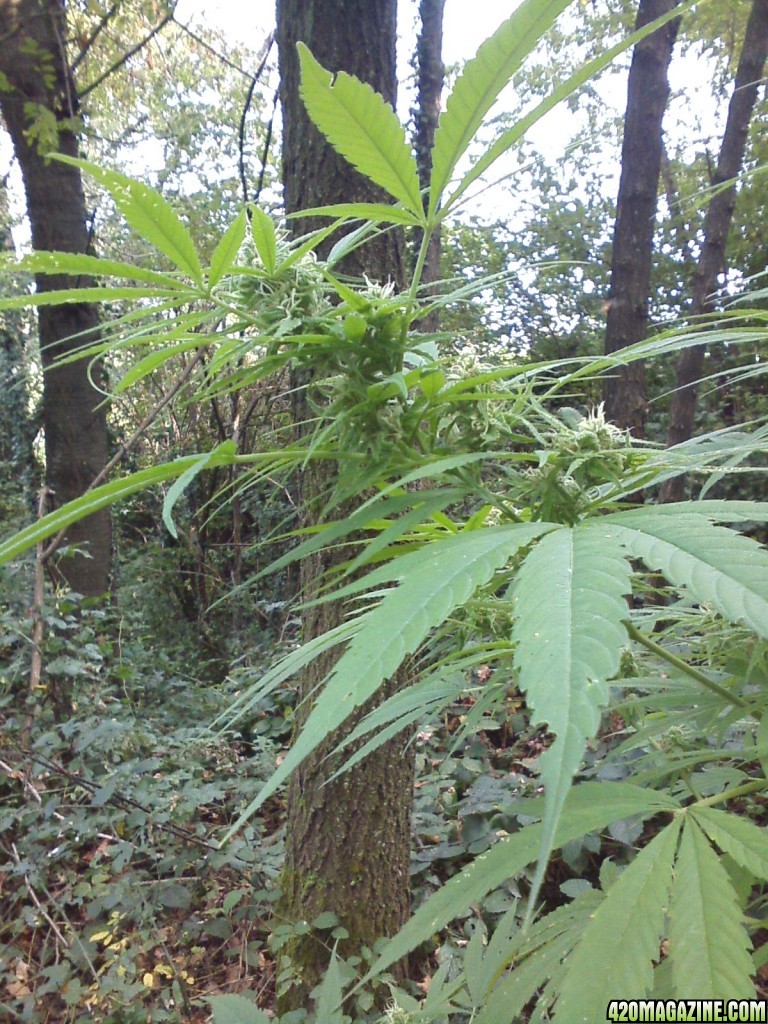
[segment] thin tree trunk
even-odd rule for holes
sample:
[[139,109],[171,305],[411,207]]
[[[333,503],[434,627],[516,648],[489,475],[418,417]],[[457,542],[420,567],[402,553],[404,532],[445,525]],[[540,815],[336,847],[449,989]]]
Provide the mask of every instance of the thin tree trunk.
[[[74,86],[65,53],[65,8],[58,0],[0,0],[0,68],[10,88],[0,90],[0,110],[10,133],[23,176],[34,249],[86,253],[89,240],[80,170],[46,158],[51,149],[77,157],[76,117],[77,107]],[[106,412],[98,385],[100,372],[85,359],[58,366],[54,361],[73,352],[86,341],[94,342],[98,321],[96,307],[85,302],[40,308],[39,335],[44,375],[43,417],[45,434],[46,482],[57,506],[80,496],[107,462]],[[87,550],[87,556],[68,557],[60,562],[60,571],[70,588],[87,596],[99,596],[108,590],[111,549],[110,514],[104,509],[68,529],[63,543]],[[36,281],[39,292],[90,284],[88,280],[42,275]],[[36,140],[30,128],[53,130],[51,138]]]
[[[648,325],[653,238],[663,150],[662,122],[669,96],[668,71],[680,21],[675,18],[635,45],[629,74],[619,189],[613,242],[611,276],[604,350],[609,355],[645,339]],[[606,380],[604,390],[606,417],[638,438],[644,436],[647,404],[644,363],[636,362],[612,370]],[[639,29],[674,9],[680,0],[640,0],[636,25]]]
[[[350,772],[331,783],[326,782],[339,762],[325,758],[341,738],[337,734],[312,754],[292,776],[288,793],[286,856],[278,915],[286,922],[313,921],[321,912],[333,911],[350,934],[339,950],[343,956],[357,954],[381,937],[393,934],[406,921],[409,905],[410,820],[414,772],[412,748],[401,738],[391,741]],[[283,174],[286,211],[340,201],[381,200],[381,194],[336,154],[311,124],[298,95],[299,75],[296,41],[303,40],[326,69],[356,74],[394,104],[396,92],[396,0],[277,0],[277,26],[283,114]],[[309,993],[323,975],[329,959],[327,934],[310,933],[287,944],[281,966],[289,966],[295,984],[277,1000],[280,1012],[310,1005]],[[396,233],[387,232],[354,254],[344,270],[379,280],[402,280],[401,243]],[[329,484],[328,471],[306,467],[299,485],[307,523],[315,520]],[[342,609],[332,603],[305,610],[302,635],[307,641],[341,622]],[[301,593],[306,598],[316,590],[318,578],[341,555],[331,551],[304,562],[301,569]],[[307,698],[333,667],[333,654],[315,661],[300,679],[299,700]],[[308,712],[309,699],[300,706],[297,727],[302,726]],[[297,402],[293,412],[299,423],[304,419],[304,403]],[[301,220],[295,229],[300,233],[317,224]],[[399,683],[394,679],[385,690],[390,693]]]
[[[24,360],[25,336],[20,313],[6,312],[0,321],[0,391],[3,397],[0,406],[0,489],[3,495],[0,517],[15,514],[15,499],[19,501],[18,512],[22,510],[24,503],[28,504],[34,486],[40,484],[36,479],[33,445],[35,429],[28,410],[29,394],[26,386]],[[0,181],[0,253],[7,255],[15,252],[11,231],[11,217],[6,179]],[[0,294],[5,294],[9,281],[0,284]]]
[[[441,108],[441,101],[445,71],[442,54],[444,0],[421,0],[419,8],[420,28],[416,51],[417,95],[417,104],[414,112],[414,145],[421,189],[425,190],[429,186],[432,167],[432,151]],[[439,229],[431,235],[421,281],[426,285],[440,279],[441,235]],[[439,325],[436,311],[419,322],[423,331],[435,331]],[[417,231],[415,239],[414,260],[423,235]]]
[[[749,17],[729,108],[718,161],[712,184],[716,188],[730,182],[713,196],[708,206],[704,221],[702,246],[694,275],[691,313],[695,318],[713,311],[718,278],[726,268],[726,245],[735,207],[737,193],[735,180],[742,167],[746,150],[750,123],[762,81],[768,50],[768,0],[754,0]],[[704,366],[705,345],[685,349],[680,355],[676,370],[676,388],[671,400],[667,442],[670,447],[688,440],[693,434],[698,383]],[[663,483],[659,500],[666,502],[683,500],[686,492],[685,477],[681,475]]]

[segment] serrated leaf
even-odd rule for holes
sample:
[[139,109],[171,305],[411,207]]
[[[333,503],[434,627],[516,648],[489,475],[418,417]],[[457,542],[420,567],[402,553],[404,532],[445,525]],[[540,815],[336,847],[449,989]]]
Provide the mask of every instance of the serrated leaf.
[[365,505],[342,520],[328,523],[319,528],[313,535],[269,565],[261,572],[255,576],[254,580],[275,572],[298,560],[305,558],[313,552],[330,545],[341,538],[355,532],[369,529],[372,522],[396,516],[410,508],[428,503],[431,509],[433,501],[436,507],[443,508],[460,497],[461,492],[453,487],[445,489],[406,493]]
[[693,5],[696,0],[689,1],[675,8],[663,16],[637,30],[603,53],[587,62],[528,113],[500,136],[473,165],[470,171],[464,176],[456,189],[444,203],[445,211],[451,209],[472,184],[479,178],[505,153],[551,110],[571,95],[582,85],[591,80],[602,70],[608,66],[622,53],[653,32],[672,18],[679,17],[684,9]]
[[447,101],[445,112],[441,114],[434,140],[429,203],[430,217],[437,211],[445,189],[458,163],[502,90],[561,12],[568,6],[571,0],[525,0],[516,10],[478,50],[476,56],[465,65]]
[[176,355],[199,348],[206,343],[204,337],[199,336],[195,338],[156,350],[139,360],[122,376],[113,389],[115,393],[122,393],[153,372],[159,367],[163,365]]
[[350,746],[355,745],[364,736],[373,733],[373,737],[354,751],[331,777],[329,781],[349,771],[377,748],[411,725],[423,720],[457,698],[465,688],[465,680],[436,673],[403,690],[399,690],[376,708],[360,722],[336,749],[335,754]]
[[175,505],[190,483],[205,469],[212,463],[219,462],[222,456],[226,459],[233,461],[237,454],[237,448],[235,442],[228,439],[211,451],[202,456],[198,456],[192,464],[177,478],[169,489],[164,500],[162,511],[163,522],[171,535],[176,538],[178,534],[172,518],[172,512]]
[[604,900],[604,894],[597,890],[589,889],[570,903],[555,910],[536,923],[527,934],[527,941],[521,942],[519,935],[510,946],[506,959],[510,967],[509,974],[490,990],[475,1024],[499,1024],[499,1021],[516,1020],[526,1005],[539,993],[543,993],[538,1005],[551,1001],[547,990],[554,984],[557,988],[565,969],[565,961],[591,917]]
[[125,262],[115,261],[80,253],[37,251],[18,260],[0,259],[0,271],[12,273],[21,272],[49,275],[62,275],[100,277],[112,277],[159,285],[175,290],[180,287],[179,282],[171,275],[136,266]]
[[77,167],[97,180],[107,189],[116,205],[134,231],[168,257],[175,266],[190,277],[196,284],[202,285],[203,273],[195,245],[190,233],[168,202],[156,191],[143,183],[116,172],[106,170],[86,161],[57,154],[54,158]]
[[[21,309],[72,303],[102,303],[144,299],[172,299],[179,303],[188,298],[197,298],[196,293],[191,293],[187,287],[155,289],[136,287],[87,287],[44,291],[31,294],[0,299],[0,311]],[[145,308],[144,315],[149,312]]]
[[367,84],[344,72],[333,75],[318,63],[304,43],[298,43],[301,68],[301,95],[310,117],[332,146],[363,174],[400,202],[422,222],[424,218],[416,163],[406,140],[404,128],[390,105]]
[[398,206],[392,206],[382,203],[342,203],[304,209],[288,216],[288,220],[292,217],[329,216],[347,219],[360,219],[380,223],[389,223],[410,226],[415,226],[421,223],[421,219],[415,216],[411,211]]
[[233,994],[206,997],[211,1007],[213,1024],[271,1024],[271,1019],[250,1000],[242,996]]
[[675,879],[669,913],[670,954],[674,987],[680,999],[688,997],[693,993],[699,998],[754,998],[755,990],[751,981],[752,961],[748,952],[751,944],[743,923],[743,916],[725,868],[696,823],[688,816],[675,868]]
[[[151,467],[103,485],[64,505],[0,543],[0,565],[11,560],[72,524],[141,490],[176,478],[197,462],[200,456],[187,456],[169,463]],[[220,446],[213,454],[208,464],[211,468],[216,465],[228,465],[237,460],[231,451]]]
[[208,273],[208,281],[209,287],[215,286],[234,264],[243,242],[247,224],[246,211],[241,211],[219,241],[211,257],[211,261]]
[[747,625],[763,637],[768,637],[768,551],[752,540],[723,527],[715,526],[704,516],[682,512],[674,517],[648,509],[604,516],[603,521],[619,528],[618,539],[631,554],[642,559],[651,570],[660,570],[673,585],[686,587],[698,601],[710,604],[728,620]]
[[534,905],[552,847],[555,827],[572,779],[581,762],[587,741],[597,733],[601,710],[608,700],[607,680],[618,671],[621,651],[627,639],[623,622],[628,612],[625,596],[630,592],[631,566],[602,519],[558,530],[543,538],[524,561],[512,589],[516,616],[512,637],[517,643],[515,658],[520,687],[525,691],[533,722],[547,724],[557,737],[540,760],[546,803],[542,848],[531,891],[529,914]]
[[251,232],[256,249],[264,269],[269,276],[274,276],[277,268],[277,246],[274,221],[260,207],[252,207]]
[[450,537],[430,544],[382,566],[357,583],[343,589],[340,593],[363,586],[374,589],[398,580],[399,586],[387,590],[379,604],[365,614],[363,625],[331,672],[301,732],[277,769],[227,834],[227,838],[241,827],[302,761],[333,732],[388,679],[393,676],[406,656],[416,650],[432,629],[441,624],[454,609],[463,603],[521,548],[553,527],[545,522],[500,527]]
[[702,807],[694,807],[690,810],[697,822],[719,849],[728,854],[732,859],[752,873],[757,879],[768,879],[768,830],[759,827],[745,818],[712,808]]
[[672,518],[687,514],[701,515],[714,522],[726,523],[749,522],[764,522],[768,520],[768,502],[740,500],[704,499],[700,500],[661,504],[653,507],[653,516],[668,516]]
[[343,1024],[344,1017],[340,1009],[343,998],[343,987],[337,952],[335,946],[332,953],[317,995],[315,1007],[317,1021],[326,1024]]
[[[680,819],[675,819],[643,849],[610,888],[569,957],[554,1014],[554,1024],[573,1024],[577,1021],[603,1020],[609,1000],[622,997],[641,998],[653,989],[653,963],[659,959],[674,858],[680,829]],[[699,995],[699,990],[692,986],[689,991]]]
[[[440,930],[462,911],[508,879],[521,873],[536,857],[542,841],[542,825],[530,825],[514,835],[503,838],[486,852],[476,857],[470,865],[454,876],[416,910],[404,927],[388,942],[384,950],[360,984],[365,984]],[[584,783],[570,790],[556,831],[555,848],[633,814],[647,817],[663,810],[675,810],[679,805],[667,795],[616,781],[609,785],[598,783]]]

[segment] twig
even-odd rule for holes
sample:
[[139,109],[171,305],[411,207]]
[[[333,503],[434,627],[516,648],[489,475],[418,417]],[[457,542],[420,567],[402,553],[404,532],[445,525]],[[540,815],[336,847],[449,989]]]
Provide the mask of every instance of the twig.
[[[32,635],[32,648],[28,695],[29,705],[22,734],[22,744],[27,745],[35,716],[34,711],[36,704],[34,698],[41,686],[42,672],[42,647],[44,636],[44,621],[43,610],[45,591],[45,556],[43,542],[36,545],[35,570],[31,615],[33,624]],[[42,519],[45,514],[48,501],[53,492],[46,485],[38,491],[38,519]]]
[[[51,772],[79,785],[93,793],[101,789],[101,785],[72,772],[45,756],[35,754],[28,750],[20,750],[25,756],[43,766]],[[218,845],[210,843],[196,835],[193,831],[184,827],[170,823],[153,822],[154,827],[161,831],[167,832],[177,838],[191,843],[201,848],[214,852],[218,852]],[[128,797],[118,794],[114,794],[105,801],[124,810],[131,808],[139,810],[151,817],[150,811],[142,804]]]
[[271,114],[268,122],[264,145],[261,158],[261,166],[255,194],[254,201],[258,203],[263,187],[267,164],[268,157],[272,139],[274,121],[279,93],[279,86],[274,92]]
[[13,768],[4,761],[0,760],[0,770],[4,771],[8,778],[21,782],[24,789],[29,791],[38,804],[42,804],[42,799],[39,792],[31,783],[22,771]]
[[128,61],[134,55],[150,42],[173,18],[172,10],[162,18],[147,35],[108,68],[91,83],[78,92],[77,96],[78,100],[82,100]]
[[201,37],[197,34],[187,25],[181,22],[173,16],[173,23],[184,32],[192,39],[218,59],[223,63],[240,74],[247,79],[251,79],[251,73],[241,67],[219,52]]
[[670,652],[637,629],[631,622],[625,621],[625,626],[631,638],[635,640],[652,653],[694,680],[732,705],[744,709],[749,709],[749,704],[742,698],[732,693],[712,680],[705,674]]
[[74,73],[91,48],[98,37],[116,13],[121,4],[122,0],[118,0],[104,14],[90,34],[80,45],[80,51],[71,64],[71,72]]
[[[264,71],[275,38],[274,33],[270,33],[262,46],[260,62],[256,72],[253,76],[249,87],[240,120],[239,129],[239,173],[243,191],[244,204],[249,202],[248,190],[245,169],[245,156],[244,152],[245,142],[246,121],[256,86]],[[268,140],[271,140],[271,122],[268,134]],[[262,167],[262,180],[263,178],[263,165]]]
[[[32,900],[40,914],[46,921],[64,947],[68,949],[70,944],[61,932],[58,926],[44,908],[39,899],[26,874],[23,877],[26,888]],[[11,847],[16,865],[20,867],[21,861],[15,843],[11,843]]]

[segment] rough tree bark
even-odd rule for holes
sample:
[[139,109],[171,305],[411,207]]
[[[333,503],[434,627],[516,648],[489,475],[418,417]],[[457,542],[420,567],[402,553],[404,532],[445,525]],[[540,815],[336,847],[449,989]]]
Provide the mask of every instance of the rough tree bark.
[[[677,17],[639,42],[634,48],[629,75],[616,220],[614,230],[610,288],[608,296],[605,353],[609,355],[646,338],[648,324],[653,238],[663,150],[662,122],[669,95],[668,70],[679,26]],[[611,371],[604,386],[605,410],[608,419],[638,437],[644,437],[647,402],[644,363],[637,362]],[[636,22],[639,29],[674,9],[680,0],[640,0]]]
[[[357,953],[380,937],[393,934],[406,920],[409,904],[410,817],[413,791],[413,756],[404,739],[397,739],[382,747],[353,771],[326,785],[336,764],[325,759],[340,738],[336,736],[313,753],[292,776],[288,794],[286,854],[278,916],[288,922],[311,921],[324,911],[334,911],[350,935],[339,951],[345,956]],[[286,212],[333,202],[382,200],[381,194],[336,154],[310,122],[299,97],[299,70],[296,41],[304,41],[323,66],[333,71],[345,70],[368,82],[394,105],[396,93],[396,0],[277,0],[277,28],[283,116],[283,175]],[[309,994],[325,972],[330,952],[319,936],[310,933],[287,944],[295,985],[277,1001],[280,1012],[310,1005]],[[379,280],[400,280],[403,273],[399,237],[390,231],[354,254],[344,270]],[[301,501],[308,517],[316,516],[328,486],[328,469],[313,471],[310,466],[300,481]],[[303,633],[305,641],[340,623],[342,609],[329,603],[304,612]],[[340,556],[330,553],[303,563],[301,571],[302,596],[312,595],[320,573]],[[299,681],[299,699],[306,697],[329,672],[334,659],[332,655],[316,660]],[[303,220],[294,228],[300,233],[318,224]],[[303,410],[299,404],[293,413],[301,422]],[[307,718],[300,712],[298,726]]]
[[[726,269],[726,244],[733,217],[737,193],[735,179],[741,170],[747,145],[749,126],[762,82],[768,49],[768,0],[754,0],[748,20],[717,164],[711,184],[715,187],[731,183],[713,196],[707,208],[703,229],[703,240],[694,275],[691,314],[697,317],[714,310],[713,294],[717,288],[718,278]],[[680,355],[676,369],[676,388],[671,400],[667,441],[669,447],[689,439],[693,433],[698,382],[704,369],[705,345],[685,349]],[[683,500],[686,492],[685,476],[681,475],[663,483],[659,500],[666,502]]]
[[[65,50],[66,29],[65,8],[61,0],[0,0],[0,72],[7,86],[0,89],[0,110],[10,133],[23,176],[33,246],[37,250],[85,253],[90,242],[80,173],[76,168],[48,160],[30,129],[50,119],[56,135],[47,146],[67,155],[78,156],[78,144],[74,129],[77,112],[76,94]],[[107,462],[106,414],[102,395],[91,378],[88,360],[77,360],[62,366],[54,364],[57,358],[68,355],[84,343],[83,332],[91,332],[85,340],[93,341],[98,324],[97,307],[86,302],[40,308],[39,335],[44,371],[43,419],[45,435],[46,482],[59,506],[81,495]],[[99,596],[108,590],[111,547],[110,516],[106,509],[68,528],[64,543],[86,549],[87,555],[61,559],[60,570],[69,587],[86,596]],[[84,279],[41,275],[36,281],[38,292],[90,284]]]

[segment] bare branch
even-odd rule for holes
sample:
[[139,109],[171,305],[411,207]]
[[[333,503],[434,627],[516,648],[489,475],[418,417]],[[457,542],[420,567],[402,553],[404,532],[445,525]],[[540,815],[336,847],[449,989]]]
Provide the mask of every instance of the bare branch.
[[[247,183],[245,171],[245,160],[244,153],[246,122],[248,112],[252,101],[254,90],[264,71],[275,38],[274,33],[270,33],[262,46],[260,62],[256,72],[252,78],[247,94],[239,125],[239,173],[243,191],[244,201],[247,205],[249,200]],[[268,133],[268,145],[271,140],[271,121]],[[260,181],[263,180],[263,167]]]
[[98,37],[115,15],[121,4],[122,0],[117,0],[105,13],[94,28],[90,34],[80,45],[78,54],[71,64],[71,70],[73,74],[90,50]]
[[81,100],[100,85],[127,62],[133,56],[146,46],[167,24],[173,20],[173,12],[171,11],[160,20],[148,34],[92,82],[86,86],[78,94],[78,99]]

